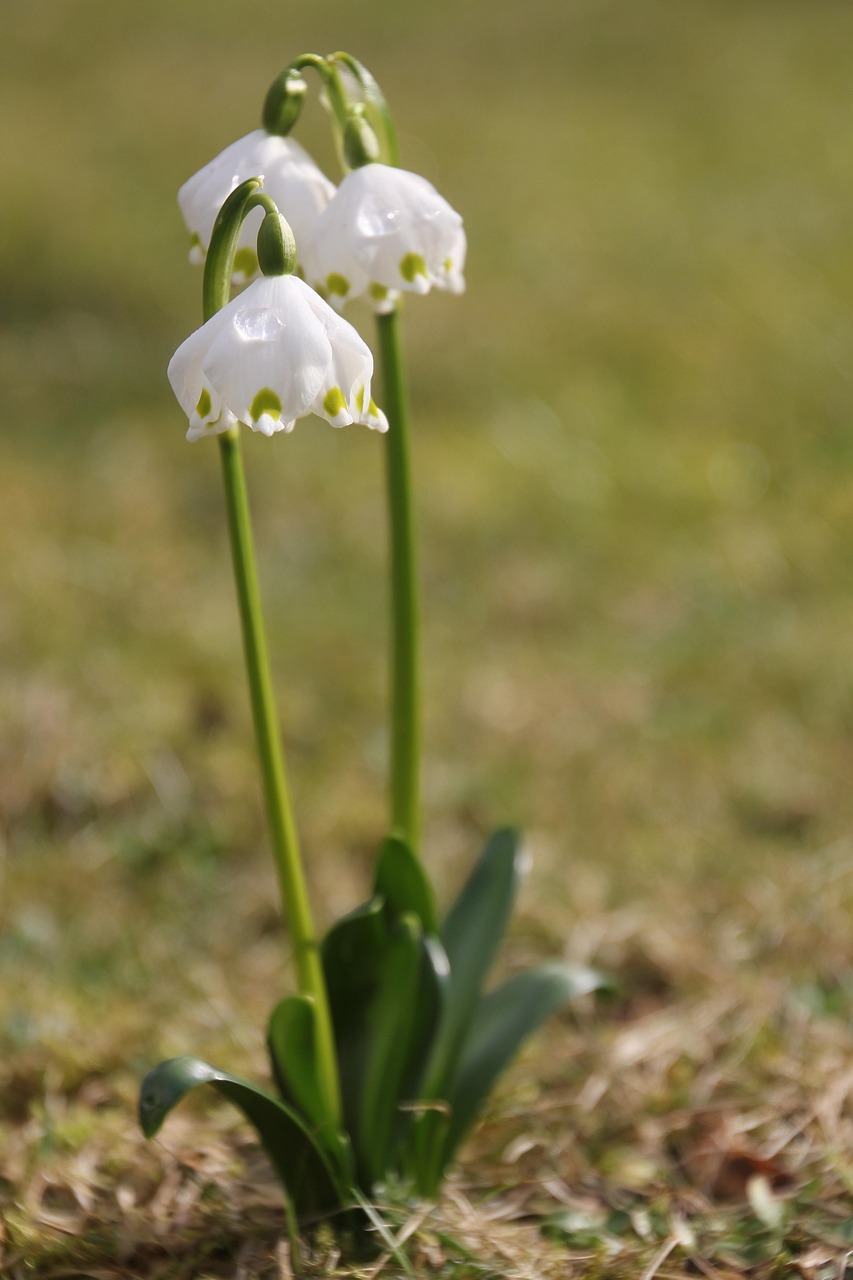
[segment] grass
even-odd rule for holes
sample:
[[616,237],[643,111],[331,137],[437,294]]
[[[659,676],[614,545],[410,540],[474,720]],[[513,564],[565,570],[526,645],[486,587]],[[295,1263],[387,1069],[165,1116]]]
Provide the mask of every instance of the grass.
[[[182,0],[135,7],[57,0],[50,15],[15,3],[0,58],[1,154],[9,182],[0,219],[3,520],[0,526],[0,884],[0,1270],[12,1280],[66,1276],[264,1280],[289,1274],[277,1194],[250,1135],[226,1109],[186,1106],[152,1145],[138,1136],[133,1117],[138,1078],[158,1058],[188,1050],[263,1079],[263,1020],[289,979],[262,823],[214,454],[186,444],[162,369],[199,315],[199,278],[187,265],[173,189],[223,144],[254,126],[262,92],[285,60],[302,49],[350,48],[376,72],[396,111],[405,163],[425,172],[465,215],[471,247],[468,294],[406,306],[427,622],[426,852],[446,901],[489,827],[512,820],[528,829],[535,861],[510,946],[510,966],[557,954],[603,966],[619,979],[618,998],[555,1021],[505,1081],[437,1208],[379,1207],[399,1249],[345,1269],[329,1236],[302,1260],[312,1274],[442,1276],[842,1276],[853,1241],[850,1086],[853,709],[853,430],[853,260],[848,6],[619,0],[408,6],[320,1],[300,12]],[[305,423],[287,441],[246,440],[272,645],[297,809],[318,910],[328,920],[358,900],[384,819],[384,542],[378,441]],[[333,166],[318,111],[299,134]]]

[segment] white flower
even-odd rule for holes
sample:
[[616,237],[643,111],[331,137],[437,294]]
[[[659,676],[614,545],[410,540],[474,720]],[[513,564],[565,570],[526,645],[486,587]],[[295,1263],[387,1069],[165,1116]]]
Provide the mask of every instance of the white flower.
[[339,308],[349,299],[367,291],[378,311],[390,311],[400,290],[426,294],[432,286],[457,293],[463,291],[466,241],[461,218],[427,180],[411,172],[371,162],[348,173],[319,219],[301,258],[305,276]]
[[[253,177],[263,178],[265,192],[274,200],[292,227],[298,252],[311,235],[317,220],[336,189],[301,146],[292,139],[256,130],[228,147],[186,182],[178,192],[178,204],[192,239],[190,259],[197,264],[204,260],[216,216],[228,195],[242,182]],[[252,210],[243,223],[235,262],[234,281],[241,284],[258,274],[255,244],[263,210]]]
[[334,312],[307,284],[292,275],[261,277],[219,311],[180,346],[169,364],[168,375],[177,399],[189,419],[188,440],[226,431],[240,422],[267,435],[292,429],[297,418],[314,412],[336,426],[359,422],[379,431],[387,430],[387,420],[370,397],[373,355],[353,327]]

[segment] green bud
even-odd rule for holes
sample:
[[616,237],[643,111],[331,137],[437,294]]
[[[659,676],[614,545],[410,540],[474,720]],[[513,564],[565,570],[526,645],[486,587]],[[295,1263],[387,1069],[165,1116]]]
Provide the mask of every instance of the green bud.
[[307,86],[299,71],[292,67],[285,69],[273,83],[267,93],[262,114],[263,128],[270,134],[285,136],[291,131],[300,114],[307,90]]
[[365,118],[361,107],[356,107],[348,116],[344,132],[343,145],[345,162],[350,169],[355,169],[380,160],[380,146],[375,132]]
[[386,100],[378,83],[365,66],[345,51],[339,51],[329,56],[328,61],[333,71],[338,63],[347,68],[357,84],[360,92],[360,104],[363,109],[365,117],[376,133],[379,143],[380,154],[376,158],[388,165],[395,166],[399,165],[399,156],[394,125]]
[[296,245],[294,236],[290,226],[282,215],[276,211],[268,210],[265,214],[258,235],[257,245],[259,265],[264,276],[286,275],[294,272],[296,265]]

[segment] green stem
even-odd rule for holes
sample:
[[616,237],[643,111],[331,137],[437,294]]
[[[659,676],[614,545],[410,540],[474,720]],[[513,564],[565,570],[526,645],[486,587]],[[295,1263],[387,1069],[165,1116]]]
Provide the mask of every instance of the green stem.
[[284,912],[291,938],[299,991],[313,999],[317,1015],[318,1057],[331,1114],[337,1122],[340,1117],[340,1096],[333,1034],[325,983],[289,796],[268,661],[247,494],[237,428],[219,436],[231,546],[255,730],[272,845]]
[[[334,68],[335,63],[340,63],[348,68],[360,85],[363,95],[363,103],[367,120],[376,133],[379,140],[382,163],[394,166],[399,165],[399,153],[394,125],[387,103],[378,83],[364,65],[346,52],[340,51],[328,56],[327,63]],[[344,94],[345,111],[349,108]],[[343,126],[347,122],[344,115]]]
[[392,828],[417,854],[419,837],[421,736],[419,610],[413,505],[409,455],[408,410],[397,310],[377,317],[379,344],[384,387],[383,406],[390,424],[386,439],[386,479],[390,540],[392,647],[391,684],[390,788]]
[[[299,991],[313,1000],[316,1014],[318,1064],[331,1120],[339,1125],[342,1111],[335,1044],[325,980],[313,921],[289,794],[268,660],[248,500],[240,447],[239,428],[235,427],[219,436],[220,450],[233,563],[256,739],[260,760],[270,835],[284,913],[292,943]],[[268,213],[279,213],[275,205],[261,190],[260,179],[248,179],[229,196],[216,219],[206,260],[203,288],[204,320],[208,320],[228,302],[234,255],[242,221],[251,209],[259,204]]]

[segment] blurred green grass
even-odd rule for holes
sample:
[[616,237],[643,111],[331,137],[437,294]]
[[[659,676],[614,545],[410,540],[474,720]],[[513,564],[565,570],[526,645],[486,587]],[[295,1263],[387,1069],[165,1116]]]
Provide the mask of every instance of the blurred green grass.
[[[807,15],[798,5],[437,5],[426,11],[327,4],[272,15],[262,6],[55,4],[49,25],[33,7],[15,6],[0,92],[8,189],[0,235],[4,457],[9,507],[3,538],[11,849],[34,821],[29,785],[61,793],[69,776],[96,831],[103,820],[97,778],[115,773],[114,789],[159,803],[145,773],[146,753],[173,753],[189,792],[222,755],[213,793],[237,776],[250,788],[251,767],[232,740],[246,728],[213,451],[187,448],[162,370],[174,344],[197,322],[199,277],[184,264],[185,238],[173,205],[176,184],[227,140],[254,125],[259,95],[281,62],[301,47],[351,46],[375,69],[396,109],[406,162],[424,170],[466,215],[471,245],[468,295],[459,302],[437,297],[407,308],[427,603],[428,819],[437,834],[460,811],[476,825],[514,817],[545,833],[564,861],[606,859],[629,886],[695,861],[739,869],[769,846],[838,838],[850,825],[850,351],[853,277],[844,42],[853,19],[840,3]],[[383,530],[377,441],[305,425],[285,446],[248,441],[274,646],[306,830],[346,846],[374,836],[382,815]],[[213,750],[197,727],[208,703],[230,722]],[[306,119],[305,138],[331,160],[319,111]],[[40,723],[27,704],[46,686],[59,703]]]
[[[513,820],[530,830],[537,859],[524,925],[533,947],[559,945],[593,903],[660,902],[710,918],[848,841],[853,815],[853,430],[853,169],[848,57],[853,11],[840,0],[808,6],[789,0],[598,0],[279,5],[52,0],[50,9],[10,0],[0,60],[0,162],[7,177],[0,215],[0,419],[5,518],[0,525],[0,819],[5,840],[0,957],[8,979],[1,1009],[8,1051],[96,1070],[221,1041],[224,1009],[230,1035],[252,1042],[280,975],[271,870],[267,867],[213,448],[188,446],[163,373],[172,350],[199,320],[200,276],[190,268],[173,193],[186,176],[256,122],[263,91],[284,62],[303,49],[351,48],[379,77],[397,117],[404,163],[425,173],[466,217],[470,246],[467,295],[406,305],[426,607],[427,853],[446,895],[487,826]],[[300,823],[323,916],[353,904],[384,819],[384,535],[379,441],[303,422],[290,439],[245,441],[276,671]],[[770,961],[813,975],[819,921],[782,955]],[[333,166],[321,112],[310,110],[297,135]]]

